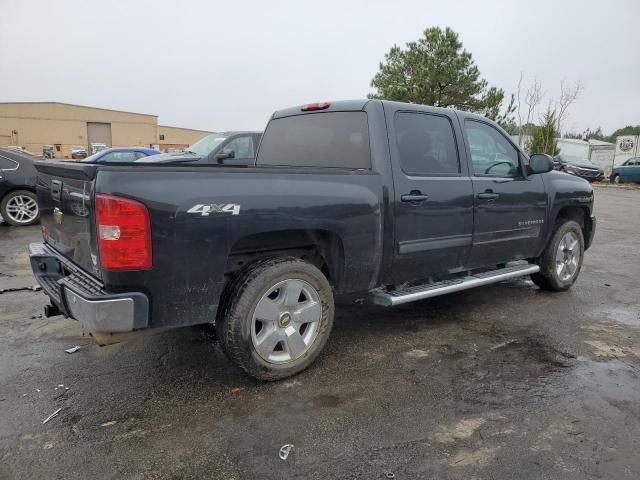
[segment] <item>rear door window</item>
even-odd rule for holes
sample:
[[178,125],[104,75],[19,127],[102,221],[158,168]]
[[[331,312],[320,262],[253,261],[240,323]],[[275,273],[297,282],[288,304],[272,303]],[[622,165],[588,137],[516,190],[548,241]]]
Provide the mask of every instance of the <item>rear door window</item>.
[[447,117],[427,114],[408,112],[399,112],[395,118],[395,130],[398,153],[402,170],[409,175],[427,176],[434,175],[455,175],[461,173],[455,139],[451,123]]
[[371,169],[368,125],[366,112],[321,112],[274,119],[269,123],[263,136],[258,154],[257,165],[297,166],[306,167],[332,167],[358,169]]

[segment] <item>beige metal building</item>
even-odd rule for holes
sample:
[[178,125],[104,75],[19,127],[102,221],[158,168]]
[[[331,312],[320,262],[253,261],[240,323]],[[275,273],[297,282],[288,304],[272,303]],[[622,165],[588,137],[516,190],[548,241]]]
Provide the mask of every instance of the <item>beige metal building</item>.
[[0,146],[16,145],[41,156],[44,148],[51,147],[56,158],[71,158],[71,147],[85,147],[89,152],[91,143],[101,143],[114,147],[137,146],[150,146],[165,151],[169,149],[182,149],[209,133],[202,130],[185,129],[158,125],[158,117],[154,115],[126,112],[57,102],[17,102],[13,103],[0,103]]
[[168,126],[158,125],[158,142],[159,148],[163,151],[174,149],[183,149],[199,140],[211,132],[201,130],[189,129]]

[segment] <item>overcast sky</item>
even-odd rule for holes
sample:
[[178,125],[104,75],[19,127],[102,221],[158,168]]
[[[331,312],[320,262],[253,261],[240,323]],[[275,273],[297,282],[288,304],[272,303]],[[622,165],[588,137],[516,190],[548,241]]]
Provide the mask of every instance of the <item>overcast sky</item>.
[[402,0],[242,1],[92,0],[70,1],[0,0],[0,101],[58,101],[159,115],[161,124],[210,130],[262,129],[273,110],[307,102],[365,97],[371,91],[369,83],[385,53],[393,46],[417,39],[427,26],[449,26],[459,33],[465,48],[471,52],[484,78],[507,93],[515,92],[521,71],[529,82],[536,75],[543,84],[546,102],[558,94],[561,79],[582,81],[586,89],[571,111],[566,125],[576,131],[600,125],[606,133],[628,124],[640,124],[640,0],[578,1],[452,1]]

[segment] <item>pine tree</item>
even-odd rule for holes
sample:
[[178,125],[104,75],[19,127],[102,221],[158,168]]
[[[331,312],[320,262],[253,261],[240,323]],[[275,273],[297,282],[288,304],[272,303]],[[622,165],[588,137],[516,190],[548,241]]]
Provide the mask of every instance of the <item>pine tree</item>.
[[532,139],[529,148],[530,153],[544,153],[555,157],[561,150],[558,148],[556,139],[557,135],[556,126],[557,124],[556,111],[548,108],[543,117],[542,124],[534,127],[532,133]]
[[513,96],[505,112],[501,113],[501,106],[504,99],[504,91],[495,87],[488,87],[487,81],[482,78],[471,54],[465,50],[456,33],[447,27],[444,31],[437,26],[425,30],[422,38],[415,42],[409,42],[404,49],[395,45],[386,55],[370,85],[377,90],[368,97],[443,107],[448,107],[480,113],[504,125],[508,125],[515,110],[515,100]]

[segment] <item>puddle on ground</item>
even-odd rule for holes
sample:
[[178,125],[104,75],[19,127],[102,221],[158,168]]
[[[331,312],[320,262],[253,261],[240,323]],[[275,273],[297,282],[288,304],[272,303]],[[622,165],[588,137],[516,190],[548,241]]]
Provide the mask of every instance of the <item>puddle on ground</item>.
[[615,307],[596,310],[595,313],[605,316],[609,320],[613,322],[640,328],[640,308],[637,306],[617,306]]
[[606,361],[596,361],[583,358],[579,358],[575,371],[579,384],[584,384],[592,393],[596,393],[610,402],[634,402],[640,405],[640,372],[637,368],[618,359],[614,359]]

